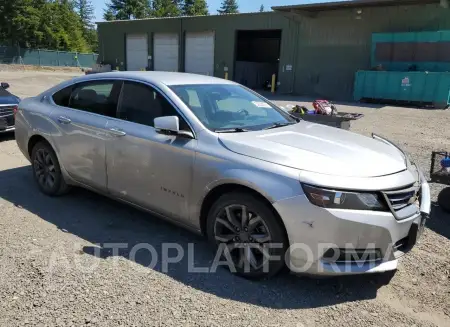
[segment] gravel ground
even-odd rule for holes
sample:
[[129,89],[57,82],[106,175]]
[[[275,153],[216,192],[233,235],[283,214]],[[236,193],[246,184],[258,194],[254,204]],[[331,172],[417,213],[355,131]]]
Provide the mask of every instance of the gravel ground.
[[[163,242],[178,242],[186,250],[190,244],[196,248],[194,261],[197,266],[209,266],[212,258],[203,239],[151,216],[87,191],[77,189],[67,196],[55,199],[40,194],[32,180],[30,166],[18,149],[12,136],[2,135],[0,142],[0,326],[257,326],[450,326],[450,217],[434,205],[433,214],[419,245],[401,261],[399,270],[388,284],[382,276],[366,276],[317,280],[285,274],[269,281],[251,282],[233,276],[220,268],[216,274],[187,273],[187,260],[171,266],[165,273],[160,265],[150,269],[148,252],[140,252],[135,261],[129,260],[129,248],[141,242],[152,244],[160,255]],[[352,125],[352,130],[366,135],[376,132],[391,139],[407,150],[421,167],[428,171],[431,150],[450,148],[450,111],[433,111],[388,107],[378,108],[339,105],[340,111],[361,112],[366,116]],[[11,83],[11,90],[19,96],[32,96],[62,80],[76,75],[72,73],[30,72],[0,72],[0,79]],[[94,256],[99,244],[112,242],[128,243],[129,247],[116,254],[101,248],[99,256]],[[434,202],[442,186],[430,184]],[[289,104],[299,99],[288,98]]]

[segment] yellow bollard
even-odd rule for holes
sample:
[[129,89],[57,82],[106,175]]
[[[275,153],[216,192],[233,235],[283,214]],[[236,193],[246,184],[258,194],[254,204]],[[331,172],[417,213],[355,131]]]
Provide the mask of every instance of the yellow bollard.
[[273,74],[272,77],[271,89],[271,93],[275,93],[275,88],[276,78],[276,74]]
[[225,80],[228,80],[228,72],[225,72]]

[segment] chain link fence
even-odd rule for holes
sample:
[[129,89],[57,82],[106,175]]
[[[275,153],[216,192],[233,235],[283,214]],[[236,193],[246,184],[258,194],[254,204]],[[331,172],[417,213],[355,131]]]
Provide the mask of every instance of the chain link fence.
[[92,53],[83,53],[60,51],[33,49],[29,49],[7,46],[0,46],[0,64],[13,64],[24,65],[47,66],[76,67],[92,67],[97,62],[98,54]]

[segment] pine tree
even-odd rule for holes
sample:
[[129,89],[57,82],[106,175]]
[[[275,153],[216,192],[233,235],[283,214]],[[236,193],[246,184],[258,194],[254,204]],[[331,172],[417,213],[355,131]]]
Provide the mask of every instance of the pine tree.
[[182,9],[182,14],[185,16],[191,16],[208,15],[208,8],[207,4],[205,0],[185,0]]
[[262,12],[266,11],[265,10],[263,3],[262,5],[261,3],[260,10],[258,11]]
[[138,19],[148,17],[150,9],[149,5],[147,0],[110,0],[110,2],[107,6],[104,16],[105,20],[121,20]]
[[153,0],[152,6],[152,10],[151,12],[153,17],[176,17],[181,15],[180,2],[179,0]]
[[93,23],[94,15],[94,8],[90,0],[74,0],[74,6],[80,18],[81,22],[83,26],[83,36],[90,48],[90,50],[94,52],[97,51],[98,44],[97,33],[95,27]]
[[237,1],[235,0],[223,0],[221,7],[218,11],[219,14],[232,14],[239,13]]
[[104,20],[108,21],[112,21],[116,19],[115,18],[114,14],[112,10],[108,8],[107,10],[104,10],[104,12],[103,16]]
[[90,28],[94,27],[92,22],[94,18],[94,8],[90,0],[74,0],[73,2],[74,6],[77,11],[82,23],[85,28]]

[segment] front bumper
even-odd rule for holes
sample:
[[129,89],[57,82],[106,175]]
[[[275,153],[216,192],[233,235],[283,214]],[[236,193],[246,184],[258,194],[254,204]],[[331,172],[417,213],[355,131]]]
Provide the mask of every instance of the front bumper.
[[[421,173],[421,193],[420,206],[415,214],[403,220],[397,220],[391,212],[383,212],[336,209],[327,209],[315,206],[303,195],[275,202],[274,206],[284,222],[290,243],[290,249],[288,261],[291,270],[298,273],[304,273],[316,275],[338,275],[372,273],[384,272],[396,269],[400,257],[414,246],[419,238],[426,220],[429,216],[431,203],[430,198],[429,186]],[[332,261],[324,257],[325,252],[331,248],[342,249],[376,249],[380,256],[378,260],[357,260],[347,261],[337,260]]]

